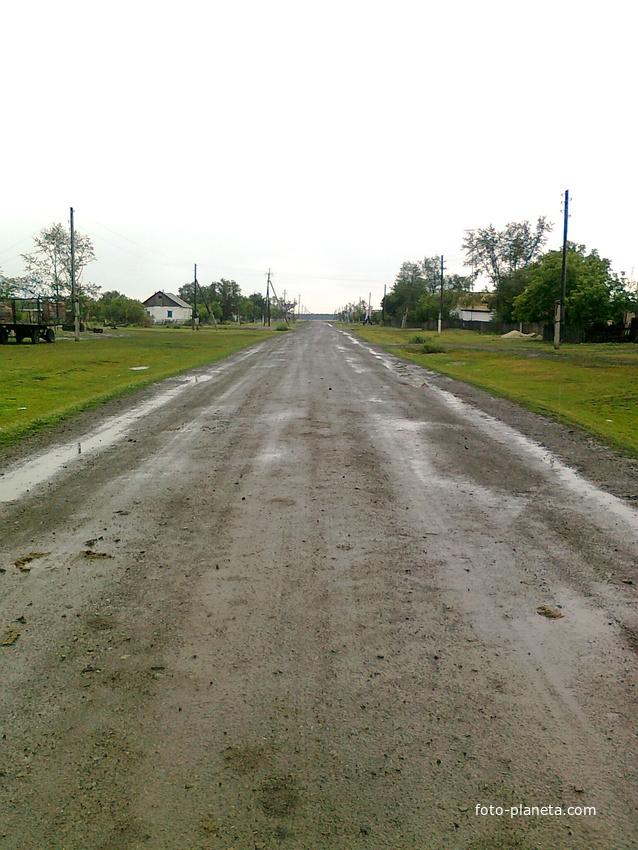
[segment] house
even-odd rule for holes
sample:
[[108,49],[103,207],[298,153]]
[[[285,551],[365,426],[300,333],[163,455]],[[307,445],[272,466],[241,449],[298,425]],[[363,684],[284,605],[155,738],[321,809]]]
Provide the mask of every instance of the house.
[[191,320],[192,312],[191,306],[175,294],[159,291],[143,302],[145,308],[148,315],[151,316],[155,324],[164,324],[176,322],[188,322]]
[[450,311],[450,315],[454,316],[462,321],[470,321],[489,322],[493,321],[495,314],[488,308],[487,301],[488,292],[478,292],[476,293],[469,293],[460,296],[457,306]]

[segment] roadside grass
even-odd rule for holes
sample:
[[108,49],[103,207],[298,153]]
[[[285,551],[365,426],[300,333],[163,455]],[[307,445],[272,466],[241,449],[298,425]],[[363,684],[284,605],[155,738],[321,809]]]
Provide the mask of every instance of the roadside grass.
[[540,340],[519,339],[521,340],[503,339],[502,335],[483,333],[459,329],[447,329],[440,335],[435,332],[413,329],[407,329],[355,324],[350,325],[334,323],[336,327],[355,333],[371,342],[383,345],[395,345],[418,344],[422,342],[434,342],[446,345],[476,345],[501,348],[516,346],[517,350],[521,346],[526,347],[538,347]]
[[399,356],[417,363],[426,368],[482,388],[563,423],[581,428],[629,456],[638,457],[638,346],[633,344],[608,344],[564,345],[556,352],[552,344],[536,340],[515,340],[467,331],[453,330],[421,335],[425,342],[444,348],[441,353],[423,353],[423,344],[409,343],[415,330],[367,327],[350,329],[371,342],[381,344]]
[[102,335],[85,334],[78,344],[70,334],[60,334],[55,344],[23,345],[8,344],[0,347],[0,447],[15,443],[25,436],[113,398],[122,396],[153,383],[203,365],[209,364],[275,334],[275,329],[221,327],[217,330],[205,328],[198,330],[168,328],[122,329]]

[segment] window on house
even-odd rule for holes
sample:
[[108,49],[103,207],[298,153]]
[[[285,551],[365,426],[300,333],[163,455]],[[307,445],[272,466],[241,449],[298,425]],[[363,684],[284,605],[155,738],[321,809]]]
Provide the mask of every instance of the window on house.
[[173,312],[172,310],[168,310],[167,313],[167,318],[172,318],[173,316]]

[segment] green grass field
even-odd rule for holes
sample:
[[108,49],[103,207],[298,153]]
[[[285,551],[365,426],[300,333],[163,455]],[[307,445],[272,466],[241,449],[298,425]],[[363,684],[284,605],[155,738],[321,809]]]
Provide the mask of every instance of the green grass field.
[[[536,340],[514,340],[462,330],[445,330],[442,334],[371,326],[351,326],[351,330],[371,342],[382,344],[394,353],[427,368],[480,387],[569,425],[578,426],[629,456],[638,457],[638,344],[608,344],[564,345],[556,352],[552,344]],[[444,349],[441,353],[423,354],[422,345],[410,342],[416,335]]]
[[275,329],[222,327],[218,330],[203,328],[199,330],[163,328],[121,329],[100,335],[84,335],[79,343],[68,334],[59,334],[55,344],[9,344],[0,347],[0,446],[14,443],[26,435],[51,425],[76,413],[155,382],[199,366],[212,363],[254,343],[276,334]]

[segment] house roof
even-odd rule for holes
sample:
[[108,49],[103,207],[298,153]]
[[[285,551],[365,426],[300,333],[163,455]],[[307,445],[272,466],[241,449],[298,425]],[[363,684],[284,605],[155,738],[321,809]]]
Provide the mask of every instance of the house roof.
[[176,306],[187,309],[192,309],[191,305],[186,302],[178,296],[172,293],[163,291],[158,291],[143,302],[144,305],[153,306],[159,306],[155,304],[148,304],[159,296],[163,299],[165,299],[171,302]]
[[474,305],[465,305],[459,304],[457,308],[469,312],[492,312],[486,303],[482,302]]
[[474,292],[461,294],[458,300],[458,306],[460,309],[486,312],[491,312],[487,302],[487,298],[491,293],[484,291],[482,292]]

